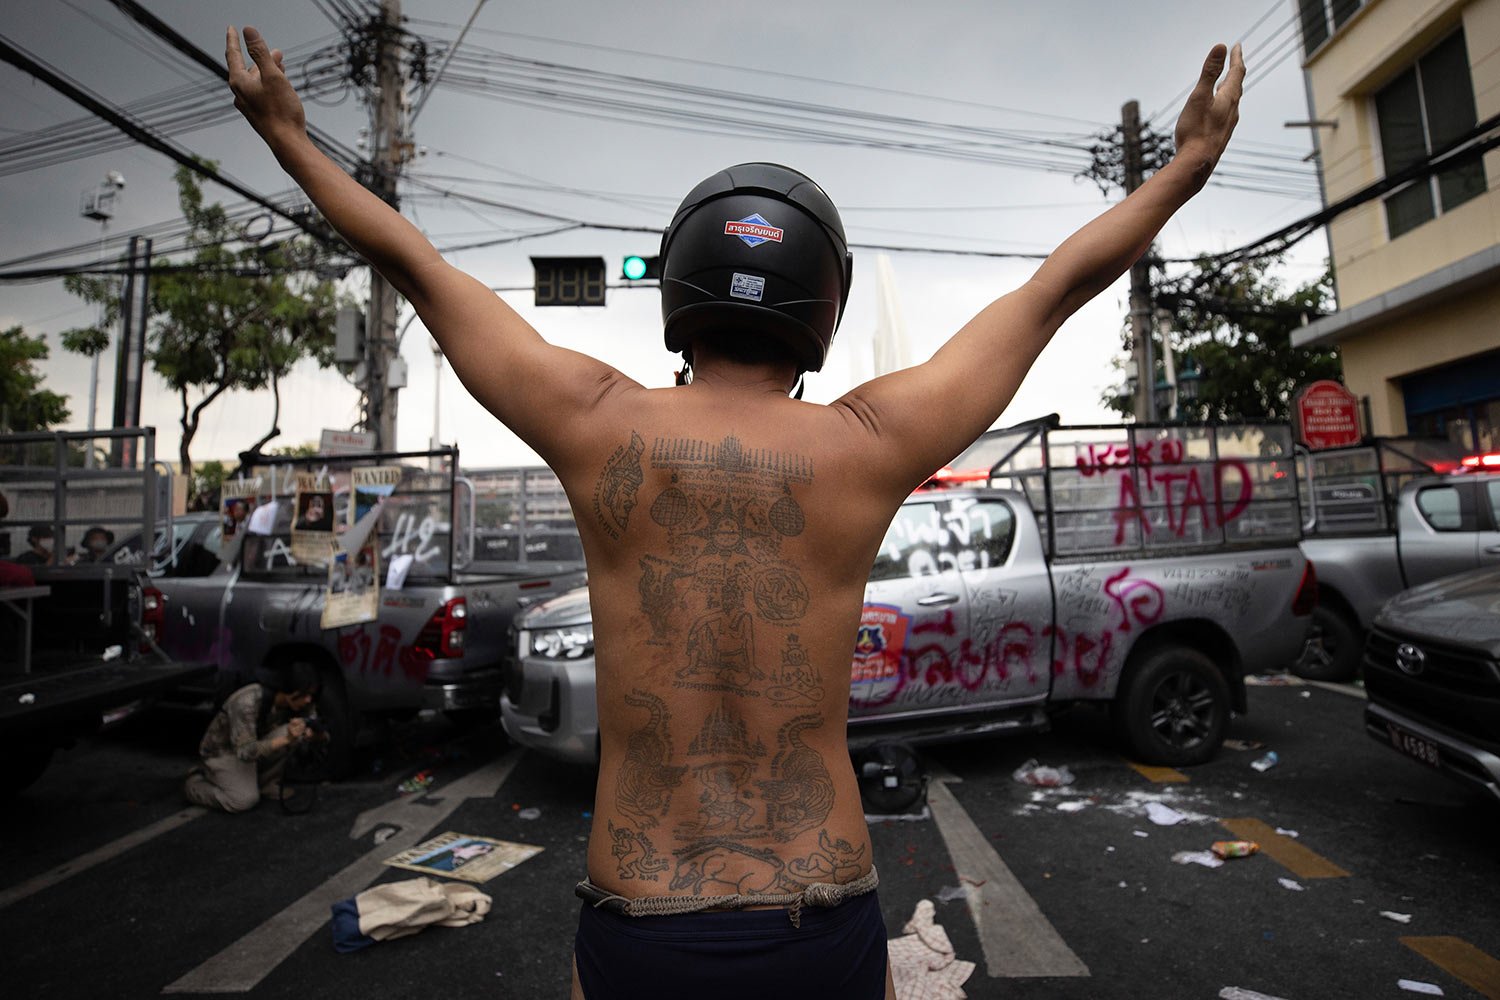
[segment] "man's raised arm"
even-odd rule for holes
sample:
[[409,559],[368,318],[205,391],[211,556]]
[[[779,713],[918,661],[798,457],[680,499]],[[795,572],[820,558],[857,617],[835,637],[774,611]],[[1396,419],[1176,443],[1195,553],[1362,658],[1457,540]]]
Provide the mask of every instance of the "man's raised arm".
[[236,106],[269,146],[277,159],[339,233],[412,304],[472,395],[551,463],[561,458],[556,449],[578,430],[574,421],[583,417],[611,380],[624,378],[598,360],[547,344],[534,329],[486,286],[446,263],[420,230],[322,154],[307,137],[303,106],[285,75],[280,50],[271,50],[256,28],[244,28],[245,45],[252,62],[245,65],[236,29],[229,27],[226,40],[226,62]]
[[1177,123],[1175,157],[1136,191],[1073,235],[1055,250],[1025,285],[987,306],[922,365],[881,377],[857,388],[838,401],[881,437],[883,453],[896,457],[889,465],[908,487],[914,487],[955,456],[999,417],[1034,361],[1064,320],[1115,280],[1145,252],[1161,228],[1208,180],[1236,124],[1245,68],[1238,45],[1228,55],[1229,71],[1222,84],[1214,87],[1225,67],[1226,47],[1214,46]]

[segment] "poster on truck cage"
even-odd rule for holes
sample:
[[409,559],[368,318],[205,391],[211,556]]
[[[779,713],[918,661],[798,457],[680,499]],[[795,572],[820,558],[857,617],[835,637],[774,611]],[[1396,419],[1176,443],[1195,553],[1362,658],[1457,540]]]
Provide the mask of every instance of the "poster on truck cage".
[[335,537],[334,497],[331,482],[326,474],[296,473],[295,478],[295,490],[291,537],[292,556],[300,563],[308,565],[324,565],[329,561],[331,548]]
[[250,518],[257,506],[262,484],[262,477],[241,477],[224,481],[221,488],[220,508],[222,520],[221,543],[221,559],[226,559],[234,544],[248,531]]
[[399,466],[378,466],[374,467],[355,467],[351,469],[351,480],[352,500],[349,506],[348,523],[351,528],[355,525],[378,504],[392,495],[401,482],[404,469]]
[[321,628],[328,629],[376,621],[379,611],[379,551],[373,534],[368,541],[353,552],[342,546],[334,546],[328,559],[328,581],[321,620]]

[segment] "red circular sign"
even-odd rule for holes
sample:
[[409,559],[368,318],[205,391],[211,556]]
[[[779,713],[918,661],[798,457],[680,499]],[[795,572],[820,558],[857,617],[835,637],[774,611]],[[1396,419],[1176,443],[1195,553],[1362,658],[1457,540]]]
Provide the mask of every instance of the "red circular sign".
[[1315,450],[1351,446],[1359,443],[1362,438],[1359,417],[1358,399],[1340,383],[1330,380],[1320,380],[1304,388],[1297,397],[1296,408],[1301,438],[1308,447]]

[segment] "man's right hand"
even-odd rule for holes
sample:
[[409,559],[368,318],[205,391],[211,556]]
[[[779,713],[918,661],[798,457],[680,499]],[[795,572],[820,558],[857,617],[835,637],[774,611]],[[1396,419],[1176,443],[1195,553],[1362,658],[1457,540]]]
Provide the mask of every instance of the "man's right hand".
[[305,720],[299,717],[289,720],[287,728],[289,743],[297,743],[305,741],[308,737],[309,731]]
[[239,36],[232,25],[227,30],[225,59],[229,74],[229,84],[235,96],[234,105],[266,142],[274,147],[280,141],[305,135],[306,123],[303,106],[285,74],[281,50],[271,50],[257,29],[249,26],[244,27],[245,45],[253,64],[247,68],[242,58]]

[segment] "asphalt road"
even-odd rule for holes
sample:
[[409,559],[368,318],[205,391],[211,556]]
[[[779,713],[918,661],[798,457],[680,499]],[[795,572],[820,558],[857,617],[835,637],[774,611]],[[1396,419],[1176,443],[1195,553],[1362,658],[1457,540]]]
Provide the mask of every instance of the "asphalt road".
[[[938,747],[924,755],[931,775],[929,818],[872,824],[884,916],[893,939],[926,898],[959,959],[976,965],[963,989],[976,998],[1214,998],[1227,986],[1288,999],[1412,997],[1397,981],[1432,984],[1449,997],[1500,999],[1500,853],[1496,849],[1500,811],[1364,736],[1358,695],[1319,687],[1256,687],[1230,738],[1264,744],[1180,773],[1136,769],[1114,750],[1103,713],[1079,708],[1047,734]],[[92,998],[238,992],[254,997],[565,997],[577,904],[570,886],[581,875],[594,775],[504,746],[497,729],[458,730],[439,718],[399,726],[350,781],[317,789],[309,812],[288,816],[272,802],[240,817],[188,810],[178,790],[205,719],[190,713],[157,712],[62,754],[36,786],[3,807],[0,929],[6,997]],[[487,920],[339,955],[332,949],[327,905],[373,884],[412,876],[379,863],[401,846],[450,830],[537,845],[545,850],[482,887],[495,899]],[[1212,869],[1172,860],[1238,833],[1262,841],[1263,853]],[[1072,785],[1035,789],[1012,779],[1015,769],[1030,759],[1072,770]],[[400,795],[397,784],[424,768],[436,776],[426,794]],[[1273,748],[1281,760],[1265,773],[1250,764]]]

